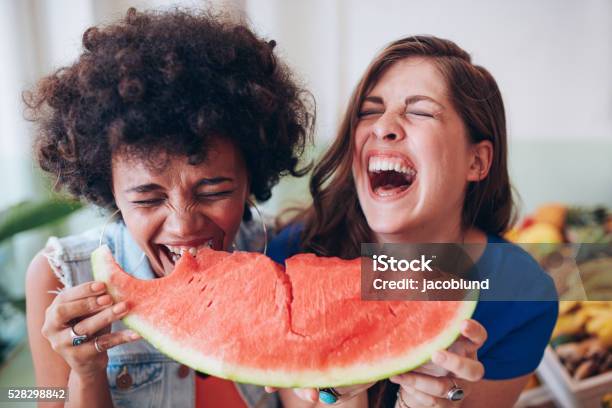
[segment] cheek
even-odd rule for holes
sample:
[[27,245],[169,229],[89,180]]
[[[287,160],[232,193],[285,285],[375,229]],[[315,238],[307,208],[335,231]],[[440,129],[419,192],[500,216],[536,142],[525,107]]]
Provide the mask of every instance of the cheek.
[[245,188],[238,191],[229,200],[222,200],[216,203],[212,206],[203,210],[206,216],[210,219],[227,233],[235,232],[241,223],[247,197],[247,189]]
[[359,171],[362,166],[362,155],[367,139],[365,131],[359,126],[356,130],[354,135],[354,139],[352,157],[352,167],[354,177],[359,177]]
[[148,245],[158,233],[163,222],[163,218],[157,210],[153,209],[130,209],[128,208],[121,211],[123,220],[135,241],[139,244],[141,248],[147,248]]

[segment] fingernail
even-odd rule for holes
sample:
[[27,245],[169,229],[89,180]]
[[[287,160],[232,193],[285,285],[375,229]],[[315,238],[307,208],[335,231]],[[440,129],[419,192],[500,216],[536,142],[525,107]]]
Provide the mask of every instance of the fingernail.
[[143,338],[137,333],[132,331],[129,331],[128,335],[130,339],[135,340]]
[[97,298],[96,301],[98,305],[102,305],[109,304],[111,301],[111,299],[109,295],[102,295]]
[[469,322],[466,320],[464,320],[461,325],[461,331],[463,332],[468,331],[469,327]]
[[92,292],[97,292],[101,291],[105,288],[105,284],[101,282],[95,282],[91,284],[90,288]]
[[443,363],[446,359],[446,355],[445,353],[441,351],[436,351],[432,357],[432,360],[437,364]]
[[124,303],[119,303],[113,307],[113,313],[118,314],[119,314],[126,311],[127,309],[126,304]]

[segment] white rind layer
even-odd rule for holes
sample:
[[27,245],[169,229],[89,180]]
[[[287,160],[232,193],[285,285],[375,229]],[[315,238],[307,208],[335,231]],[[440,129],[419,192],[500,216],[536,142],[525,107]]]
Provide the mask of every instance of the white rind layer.
[[[239,382],[278,387],[312,387],[319,388],[373,382],[409,371],[427,362],[435,351],[444,349],[451,345],[459,335],[462,321],[471,317],[476,307],[477,301],[464,301],[461,305],[454,318],[443,332],[432,338],[429,342],[402,354],[368,364],[357,364],[327,369],[322,371],[310,370],[295,370],[289,371],[271,368],[264,369],[233,364],[208,356],[197,350],[188,348],[179,340],[161,332],[150,322],[142,316],[130,314],[122,320],[126,325],[137,332],[160,351],[177,361],[198,371]],[[112,263],[103,258],[110,254],[110,250],[99,248],[92,255],[94,279],[109,283]],[[113,295],[112,287],[108,290]]]

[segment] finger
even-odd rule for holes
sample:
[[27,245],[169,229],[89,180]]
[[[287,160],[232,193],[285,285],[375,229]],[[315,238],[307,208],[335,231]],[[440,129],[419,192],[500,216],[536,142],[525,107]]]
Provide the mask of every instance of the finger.
[[106,285],[102,282],[87,282],[73,287],[65,288],[57,295],[56,299],[61,302],[68,302],[76,300],[95,295],[99,295],[106,292]]
[[311,388],[297,388],[293,390],[296,395],[303,400],[311,402],[317,402],[319,399],[319,395],[318,390]]
[[485,328],[479,323],[474,320],[466,320],[462,322],[461,329],[462,336],[449,347],[448,350],[460,355],[474,358],[477,354],[477,350],[483,345],[487,338],[487,333]]
[[126,330],[107,334],[97,337],[98,350],[96,347],[96,337],[86,342],[76,346],[71,345],[64,348],[63,354],[66,358],[66,360],[71,362],[70,364],[82,365],[89,364],[107,350],[118,345],[138,340],[141,338],[138,334],[129,330]]
[[264,388],[267,393],[271,393],[276,392],[280,389],[279,388],[267,386],[264,387]]
[[397,399],[399,403],[398,406],[401,408],[428,408],[436,405],[432,405],[430,401],[424,402],[416,396],[416,390],[410,387],[400,387]]
[[73,326],[74,332],[80,335],[86,335],[89,337],[109,326],[115,321],[120,319],[126,315],[129,311],[126,302],[121,302],[104,309],[90,317],[82,320]]
[[[93,347],[93,349],[96,353],[103,352],[109,349],[119,345],[135,341],[142,339],[142,337],[137,333],[131,330],[123,330],[120,331],[102,335],[97,337],[97,342],[95,338],[86,343],[85,344],[89,347]],[[96,342],[100,350],[97,350],[95,347]]]
[[413,373],[408,373],[391,377],[390,381],[401,385],[412,388],[432,396],[440,398],[446,398],[448,392],[454,385],[451,379],[447,377],[433,377],[428,375]]
[[457,377],[471,382],[475,382],[481,380],[484,374],[484,367],[480,361],[465,357],[463,357],[448,351],[437,351],[432,357],[432,361],[436,364],[449,371]]
[[[424,393],[411,387],[402,386],[400,389],[400,394],[404,403],[410,408],[448,408],[452,407],[452,403],[445,399],[440,398],[436,398],[430,395]],[[400,404],[403,408],[407,408],[405,407]]]
[[477,320],[469,319],[462,322],[461,327],[461,334],[475,345],[477,349],[481,347],[486,341],[487,337],[487,332],[483,325],[476,321]]
[[59,303],[51,308],[51,317],[58,326],[63,327],[67,326],[72,320],[93,314],[94,313],[101,310],[111,304],[112,300],[110,296],[106,294],[97,297],[92,296],[73,301]]
[[437,365],[432,362],[428,362],[409,372],[416,372],[429,375],[436,377],[441,377],[446,376],[450,373],[448,371]]

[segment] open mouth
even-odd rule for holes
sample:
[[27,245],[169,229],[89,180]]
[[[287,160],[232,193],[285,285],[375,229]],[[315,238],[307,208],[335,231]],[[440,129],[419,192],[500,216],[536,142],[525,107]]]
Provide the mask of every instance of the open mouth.
[[371,156],[368,161],[368,173],[371,190],[374,194],[380,197],[389,197],[401,194],[409,188],[414,182],[417,173],[413,165],[406,160],[400,157],[376,156]]
[[163,245],[165,244],[158,245],[161,252],[173,266],[181,258],[183,254],[188,253],[195,257],[198,251],[203,248],[210,248],[217,249],[213,239],[211,238],[196,246],[181,246]]

